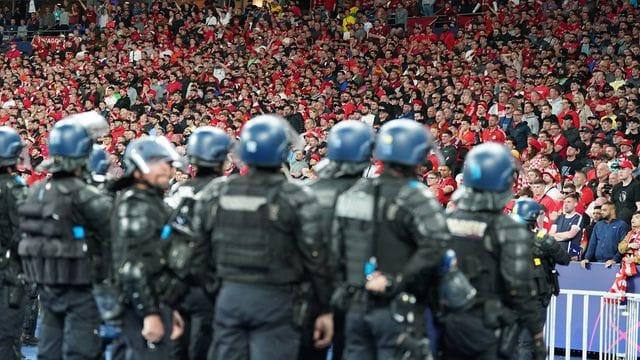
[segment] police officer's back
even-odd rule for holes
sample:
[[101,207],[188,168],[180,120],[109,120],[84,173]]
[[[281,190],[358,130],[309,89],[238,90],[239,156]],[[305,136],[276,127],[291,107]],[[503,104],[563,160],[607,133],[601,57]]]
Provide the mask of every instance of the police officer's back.
[[[519,333],[516,321],[530,330],[537,340],[537,356],[544,356],[544,345],[542,341],[542,320],[531,297],[529,286],[532,274],[531,235],[527,228],[510,217],[503,215],[502,209],[512,196],[513,175],[516,168],[511,154],[504,146],[497,144],[482,144],[471,150],[466,158],[463,173],[463,184],[453,197],[458,210],[447,217],[447,226],[452,236],[450,246],[457,253],[460,268],[477,291],[474,302],[469,304],[463,309],[446,309],[446,315],[441,319],[443,323],[442,345],[447,359],[493,359],[509,357]],[[500,341],[495,335],[497,329],[501,332]]]
[[40,299],[44,312],[39,349],[39,359],[82,358],[96,358],[101,350],[98,328],[100,323],[98,311],[91,293],[91,285],[103,277],[99,270],[104,266],[99,261],[102,244],[109,241],[108,215],[112,209],[110,199],[82,180],[81,176],[92,146],[92,140],[86,130],[76,122],[66,119],[55,124],[49,136],[49,157],[42,166],[52,174],[51,178],[36,183],[30,190],[28,198],[20,208],[20,228],[25,234],[19,245],[26,280],[39,285]]
[[250,120],[243,128],[238,146],[241,159],[251,168],[245,177],[232,176],[226,181],[213,181],[199,195],[196,213],[208,215],[200,220],[202,235],[212,240],[216,270],[221,286],[216,303],[214,333],[214,342],[209,355],[209,359],[273,359],[296,358],[300,334],[294,325],[293,310],[294,294],[303,278],[311,280],[320,309],[316,324],[316,346],[328,347],[333,330],[329,304],[331,290],[331,270],[328,265],[328,251],[320,236],[320,214],[315,200],[307,188],[287,181],[280,169],[288,153],[291,140],[285,121],[274,115],[263,115]]
[[126,168],[125,176],[116,182],[115,187],[121,189],[117,199],[111,225],[113,234],[113,257],[114,273],[124,293],[126,308],[123,317],[123,334],[126,345],[126,357],[133,359],[168,359],[170,352],[169,337],[176,338],[181,331],[182,321],[177,313],[171,313],[171,307],[176,306],[186,291],[186,287],[167,265],[168,241],[161,241],[170,235],[170,229],[166,226],[170,215],[170,210],[163,202],[164,192],[169,188],[169,182],[180,159],[174,148],[164,137],[144,137],[133,141],[128,146],[123,160]]
[[18,253],[18,215],[17,208],[26,196],[27,187],[22,178],[15,174],[18,158],[23,147],[20,137],[14,129],[7,127],[0,127],[0,358],[9,360],[20,359],[20,341],[24,308],[24,287],[19,278],[21,271]]
[[[535,292],[538,303],[538,310],[542,318],[546,319],[546,310],[552,295],[558,295],[560,289],[558,282],[558,275],[555,268],[555,264],[568,265],[570,262],[570,257],[565,248],[557,242],[554,238],[539,230],[538,222],[542,220],[544,212],[540,204],[529,198],[524,198],[516,201],[512,211],[517,220],[525,222],[532,233],[533,241],[532,256],[533,254],[533,277],[531,285],[533,291]],[[532,358],[531,341],[531,335],[527,328],[520,333],[518,350],[514,359],[525,360]]]
[[[322,229],[324,241],[329,241],[334,211],[338,196],[355,184],[362,176],[365,170],[370,164],[371,151],[375,140],[373,130],[369,125],[359,121],[343,121],[331,128],[328,137],[328,145],[327,160],[317,165],[319,178],[309,185],[315,196],[322,212]],[[313,346],[313,322],[308,322],[303,329],[302,346],[299,355],[300,360],[327,359],[326,349],[318,349]],[[341,359],[344,346],[344,313],[340,311],[334,311],[335,334],[332,344],[332,356],[336,359]],[[316,314],[316,304],[311,304],[311,315]],[[316,316],[309,316],[310,320],[314,320]]]
[[340,196],[335,210],[336,228],[332,239],[338,252],[341,279],[343,284],[334,296],[337,305],[346,307],[346,337],[345,358],[350,359],[388,359],[394,356],[397,342],[406,328],[392,319],[390,307],[396,296],[402,292],[424,297],[426,288],[433,284],[432,277],[440,258],[440,242],[447,239],[443,210],[426,187],[416,179],[416,169],[425,159],[433,145],[429,134],[423,126],[411,120],[402,119],[389,122],[382,127],[376,139],[375,158],[384,162],[384,171],[380,177],[373,179],[361,179],[351,188]]
[[217,284],[210,259],[211,249],[210,242],[193,236],[194,198],[210,181],[224,174],[223,166],[232,144],[230,137],[222,130],[211,126],[197,128],[189,138],[187,146],[187,156],[196,176],[179,186],[172,196],[166,199],[177,215],[169,223],[175,230],[170,239],[172,243],[170,253],[181,253],[181,257],[189,257],[190,261],[176,261],[172,263],[185,263],[185,268],[177,270],[189,287],[188,292],[177,307],[184,320],[187,331],[177,342],[174,351],[174,359],[206,359],[212,338],[213,315],[215,295]]

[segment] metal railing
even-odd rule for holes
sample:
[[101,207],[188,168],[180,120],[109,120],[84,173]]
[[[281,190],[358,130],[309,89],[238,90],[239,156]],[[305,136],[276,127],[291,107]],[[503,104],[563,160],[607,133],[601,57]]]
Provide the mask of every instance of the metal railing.
[[[548,346],[549,359],[555,359],[556,348],[564,348],[566,360],[571,359],[571,351],[581,351],[582,359],[587,359],[587,355],[596,353],[599,360],[618,359],[638,359],[638,336],[640,324],[640,294],[625,294],[626,302],[621,301],[621,295],[598,291],[570,290],[561,290],[559,297],[553,297],[547,310],[547,319],[545,329],[545,341]],[[577,321],[580,326],[581,340],[575,342],[573,328]],[[557,333],[558,327],[562,328],[562,315],[564,315],[564,334]],[[598,313],[592,313],[594,305],[599,306]],[[580,315],[581,308],[581,319],[576,316],[576,309]],[[597,347],[594,345],[597,330]]]

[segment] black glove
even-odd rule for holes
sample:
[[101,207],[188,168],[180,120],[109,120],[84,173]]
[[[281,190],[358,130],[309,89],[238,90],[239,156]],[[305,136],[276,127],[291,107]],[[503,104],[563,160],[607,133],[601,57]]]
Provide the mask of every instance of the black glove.
[[541,332],[537,334],[536,334],[533,339],[533,349],[534,359],[537,360],[545,360],[547,356],[547,350],[546,346],[544,342],[543,333]]

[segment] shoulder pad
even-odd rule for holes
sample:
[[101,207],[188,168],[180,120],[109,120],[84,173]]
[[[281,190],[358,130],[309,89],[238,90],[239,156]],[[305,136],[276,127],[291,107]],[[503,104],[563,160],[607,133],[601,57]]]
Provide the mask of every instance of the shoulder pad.
[[202,190],[195,194],[194,199],[197,201],[202,201],[207,202],[219,197],[226,187],[230,179],[234,178],[233,176],[231,177],[218,177],[210,181]]
[[184,199],[193,199],[195,195],[193,186],[188,184],[180,186],[169,196],[164,199],[164,202],[168,205],[173,209],[177,208],[181,204]]
[[78,204],[87,204],[96,211],[110,211],[112,203],[111,198],[107,195],[94,186],[90,185],[86,185],[78,190],[76,193],[75,198]]
[[59,180],[55,180],[50,183],[55,184],[55,185],[59,192],[63,194],[69,194],[78,190],[85,187],[89,186],[85,182],[78,178],[72,177],[74,178],[67,178]]
[[549,249],[557,245],[559,246],[559,243],[553,238],[545,233],[541,232],[540,231],[537,235],[536,233],[536,238],[545,248]]
[[[128,189],[121,196],[117,204],[117,216],[125,216],[134,217],[141,216],[146,217],[161,213],[166,209],[157,207],[158,203],[162,206],[162,202],[153,202],[146,196],[144,192],[138,191],[134,189]],[[163,221],[163,219],[155,219],[159,221]]]
[[502,216],[494,221],[494,226],[499,243],[512,242],[525,242],[530,243],[532,234],[528,228],[523,224],[517,222],[513,217],[509,216]]
[[359,191],[348,190],[337,198],[335,209],[335,216],[339,217],[355,219],[366,221],[372,221],[374,216],[374,202],[375,200],[373,195],[365,192]]
[[295,206],[306,203],[307,201],[314,200],[315,196],[312,190],[307,185],[299,183],[289,182],[284,182],[280,190],[280,192],[285,194],[284,199],[291,204]]
[[374,201],[375,201],[373,192],[371,188],[377,179],[360,179],[349,189],[341,194],[336,200],[335,215],[339,217],[350,218],[366,221],[370,221],[373,220]]
[[79,192],[80,196],[85,197],[101,197],[106,196],[103,192],[96,187],[97,186],[87,184],[81,188]]
[[23,179],[18,177],[12,181],[6,182],[7,191],[17,203],[21,203],[28,197],[29,189]]
[[510,219],[511,218],[518,223],[523,224],[527,223],[526,222],[520,215],[511,213],[513,214],[509,214]]
[[120,201],[117,206],[115,219],[117,226],[116,236],[123,239],[140,238],[146,238],[154,234],[166,219],[162,217],[159,210],[143,199],[135,196],[130,196],[125,199]]

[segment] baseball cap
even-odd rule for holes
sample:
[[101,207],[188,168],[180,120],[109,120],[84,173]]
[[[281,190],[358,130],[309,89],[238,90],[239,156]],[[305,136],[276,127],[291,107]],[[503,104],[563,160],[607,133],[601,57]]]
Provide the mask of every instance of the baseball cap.
[[580,127],[580,131],[587,132],[592,132],[594,131],[594,127],[590,124],[584,124]]
[[624,160],[618,163],[618,168],[628,168],[633,169],[634,167],[633,163],[631,161],[627,160]]

